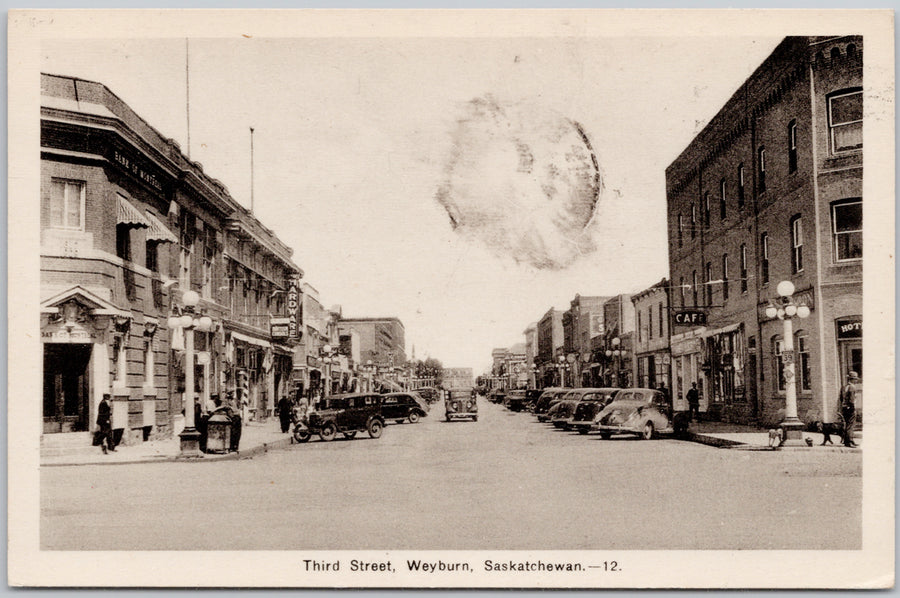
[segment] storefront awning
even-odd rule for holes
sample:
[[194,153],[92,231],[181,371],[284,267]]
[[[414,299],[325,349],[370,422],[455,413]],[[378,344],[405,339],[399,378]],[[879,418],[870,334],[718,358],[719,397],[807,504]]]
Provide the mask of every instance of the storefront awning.
[[233,339],[242,341],[262,347],[266,348],[270,348],[272,344],[267,341],[246,335],[233,331],[231,334]]
[[149,220],[132,204],[121,196],[117,196],[117,224],[126,224],[131,226],[151,228]]
[[703,336],[705,338],[722,334],[734,331],[739,329],[742,325],[742,323],[736,323],[724,327],[713,330],[708,330],[704,331]]
[[294,348],[284,345],[273,343],[273,347],[276,353],[283,355],[294,355]]
[[149,212],[145,214],[146,218],[150,224],[149,229],[146,236],[148,241],[153,241],[178,243],[178,238],[169,230],[167,226]]

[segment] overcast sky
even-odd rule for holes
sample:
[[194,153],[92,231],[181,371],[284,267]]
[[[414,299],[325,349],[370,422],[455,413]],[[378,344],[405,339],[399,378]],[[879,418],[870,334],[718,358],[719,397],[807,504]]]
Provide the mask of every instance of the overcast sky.
[[[346,316],[398,316],[406,326],[407,354],[415,344],[416,358],[437,357],[447,366],[487,367],[491,349],[523,342],[522,331],[551,307],[566,308],[574,295],[611,295],[642,290],[667,275],[664,171],[781,38],[691,37],[524,38],[506,39],[360,39],[258,38],[226,39],[44,40],[41,71],[103,82],[155,128],[187,148],[185,55],[189,46],[190,98],[190,154],[242,204],[250,207],[250,126],[255,129],[255,214],[295,251],[294,256],[326,306],[340,304]],[[594,174],[599,174],[599,190],[590,185]]]

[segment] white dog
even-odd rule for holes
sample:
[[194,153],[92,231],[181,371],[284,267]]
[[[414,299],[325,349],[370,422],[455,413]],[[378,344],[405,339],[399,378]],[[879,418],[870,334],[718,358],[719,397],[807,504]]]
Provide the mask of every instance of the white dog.
[[780,447],[783,443],[783,432],[781,428],[774,429],[770,429],[768,432],[769,436],[769,446],[772,448]]

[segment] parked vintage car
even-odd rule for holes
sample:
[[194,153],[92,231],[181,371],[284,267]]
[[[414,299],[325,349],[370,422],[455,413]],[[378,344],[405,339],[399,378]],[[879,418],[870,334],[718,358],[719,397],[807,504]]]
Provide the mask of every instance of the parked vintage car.
[[381,411],[383,416],[386,421],[394,420],[399,424],[408,419],[410,423],[415,423],[422,417],[427,417],[428,407],[421,398],[417,396],[414,392],[398,392],[381,395],[382,400]]
[[506,391],[502,389],[495,389],[490,391],[487,397],[490,402],[495,403],[503,403],[506,395]]
[[586,393],[576,407],[573,415],[568,423],[570,428],[576,430],[581,434],[586,434],[590,431],[596,417],[602,410],[607,405],[613,400],[620,389],[611,387],[600,388],[592,389],[592,392]]
[[414,390],[414,392],[420,396],[426,403],[430,405],[438,401],[441,397],[441,392],[439,389],[432,387],[423,387]]
[[460,419],[470,419],[477,422],[478,416],[477,399],[470,390],[450,390],[445,401],[445,417],[448,422]]
[[548,412],[561,398],[569,390],[562,388],[550,387],[544,389],[544,391],[538,400],[533,411],[539,421],[545,422],[549,420]]
[[522,411],[524,408],[526,396],[526,390],[510,390],[504,400],[504,404],[510,411]]
[[336,395],[320,400],[294,427],[294,438],[299,442],[307,442],[313,434],[317,434],[322,441],[332,441],[337,433],[341,433],[348,439],[352,439],[359,431],[365,431],[373,438],[380,438],[384,427],[384,418],[381,412],[381,403],[383,395],[371,393]]
[[549,419],[555,427],[566,429],[572,429],[573,419],[577,408],[586,397],[594,395],[598,389],[586,387],[587,388],[575,388],[571,390],[563,396],[562,400],[557,403],[554,414]]
[[645,388],[621,389],[613,400],[596,416],[593,429],[598,430],[602,438],[607,439],[616,433],[636,434],[645,439],[651,439],[659,434],[680,433],[686,430],[686,423],[689,419],[689,412],[674,412],[665,394],[657,390]]
[[535,406],[539,398],[543,393],[544,391],[540,389],[529,389],[525,391],[525,399],[523,408],[528,411],[533,412]]

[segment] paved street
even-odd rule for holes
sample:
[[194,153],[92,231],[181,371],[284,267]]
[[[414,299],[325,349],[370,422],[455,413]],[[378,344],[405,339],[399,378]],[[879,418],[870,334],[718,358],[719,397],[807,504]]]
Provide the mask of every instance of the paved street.
[[250,459],[229,462],[148,464],[41,468],[41,540],[43,549],[145,550],[150,549],[814,549],[858,549],[861,545],[861,454],[803,451],[762,452],[720,449],[668,439],[649,441],[615,438],[608,441],[553,429],[525,413],[513,413],[480,399],[480,421],[444,423],[440,404],[418,424],[389,425],[379,441],[363,435],[354,440],[314,441]]

